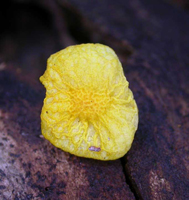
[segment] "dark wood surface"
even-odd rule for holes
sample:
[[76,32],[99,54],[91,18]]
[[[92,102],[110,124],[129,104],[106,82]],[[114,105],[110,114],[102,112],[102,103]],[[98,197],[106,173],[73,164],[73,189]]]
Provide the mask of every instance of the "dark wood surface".
[[[81,1],[72,0],[42,1],[11,1],[1,10],[0,65],[0,199],[9,199],[109,199],[180,200],[189,199],[189,105],[189,14],[184,10],[162,0],[134,0],[126,2],[122,0],[112,1],[89,1],[85,0]],[[40,112],[45,91],[37,79],[45,71],[46,61],[49,55],[71,44],[97,42],[109,45],[117,52],[123,64],[125,74],[129,82],[139,108],[139,126],[131,149],[125,157],[120,160],[105,162],[81,158],[66,153],[54,147],[40,135]]]

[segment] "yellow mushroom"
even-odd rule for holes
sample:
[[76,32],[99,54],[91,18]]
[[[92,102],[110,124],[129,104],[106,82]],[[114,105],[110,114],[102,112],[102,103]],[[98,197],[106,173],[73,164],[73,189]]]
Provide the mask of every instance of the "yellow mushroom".
[[41,128],[43,136],[57,147],[65,151],[78,156],[102,160],[113,160],[121,157],[128,152],[131,146],[138,123],[138,110],[132,93],[128,86],[128,82],[125,77],[121,63],[115,53],[110,47],[100,44],[83,44],[68,47],[50,56],[47,63],[47,68],[40,80],[46,89],[46,95],[41,114]]

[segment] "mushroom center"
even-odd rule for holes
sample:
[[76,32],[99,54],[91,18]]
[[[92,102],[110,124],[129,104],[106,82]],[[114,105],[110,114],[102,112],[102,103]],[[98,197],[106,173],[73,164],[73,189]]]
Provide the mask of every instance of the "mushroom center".
[[80,117],[92,119],[96,117],[97,117],[105,112],[107,106],[110,101],[110,99],[109,95],[105,92],[98,92],[90,90],[79,89],[72,92],[71,96],[72,96],[72,113]]

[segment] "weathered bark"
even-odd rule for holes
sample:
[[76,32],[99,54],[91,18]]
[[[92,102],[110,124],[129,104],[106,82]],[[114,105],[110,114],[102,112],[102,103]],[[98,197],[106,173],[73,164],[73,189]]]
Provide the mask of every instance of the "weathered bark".
[[[189,17],[187,13],[174,7],[162,0],[136,0],[128,1],[118,0],[110,2],[109,0],[99,1],[59,0],[57,5],[54,1],[28,1],[24,4],[20,3],[9,4],[3,11],[0,20],[6,19],[7,23],[3,23],[0,41],[0,58],[8,65],[0,64],[0,105],[0,199],[7,199],[132,199],[167,199],[184,200],[189,199],[189,155],[188,151],[189,137],[188,133],[189,123],[189,93],[188,89],[189,81],[189,72],[188,68],[189,60]],[[45,92],[42,86],[36,81],[45,69],[47,56],[75,41],[80,43],[91,42],[99,42],[107,44],[114,48],[122,61],[126,76],[129,82],[139,108],[140,119],[139,126],[132,148],[122,160],[122,166],[120,161],[104,162],[75,157],[54,147],[47,141],[40,137],[40,111]]]

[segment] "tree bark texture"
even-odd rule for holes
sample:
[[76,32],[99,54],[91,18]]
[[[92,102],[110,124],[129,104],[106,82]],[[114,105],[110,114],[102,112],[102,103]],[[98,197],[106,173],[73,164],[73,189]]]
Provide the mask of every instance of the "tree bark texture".
[[[38,1],[22,0],[24,1],[10,1],[1,9],[0,66],[0,199],[61,199],[71,200],[90,199],[124,199],[132,200],[136,199],[153,200],[184,200],[189,199],[189,136],[188,132],[189,126],[189,68],[189,16],[187,12],[162,0],[136,0],[128,1],[118,0],[114,1],[104,0],[80,1],[76,0]],[[124,71],[135,97],[139,110],[139,126],[131,150],[122,159],[105,162],[77,157],[56,148],[43,138],[40,131],[40,112],[45,94],[45,90],[37,80],[45,69],[47,58],[53,53],[69,45],[90,42],[107,44],[115,50],[123,64]]]

